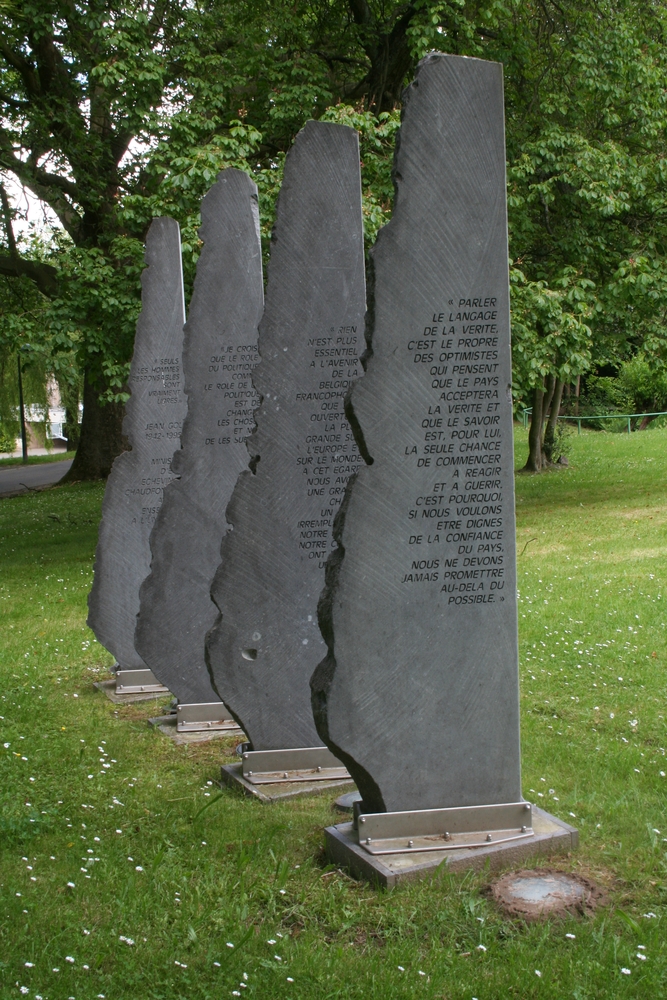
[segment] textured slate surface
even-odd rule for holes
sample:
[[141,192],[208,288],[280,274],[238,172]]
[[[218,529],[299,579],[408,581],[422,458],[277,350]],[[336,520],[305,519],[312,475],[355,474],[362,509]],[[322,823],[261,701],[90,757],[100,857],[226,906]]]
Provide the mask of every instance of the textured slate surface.
[[94,582],[90,593],[88,622],[99,642],[111,652],[123,668],[138,668],[146,666],[134,646],[135,619],[139,609],[139,588],[150,567],[149,535],[162,502],[164,487],[173,479],[169,466],[174,451],[178,446],[186,407],[181,369],[184,311],[180,237],[178,224],[170,218],[158,218],[151,223],[146,244],[146,268],[142,275],[142,309],[138,320],[129,380],[131,396],[127,403],[123,429],[133,450],[122,453],[115,461],[106,486],[95,563]]
[[319,746],[310,704],[309,678],[325,650],[317,623],[317,602],[324,583],[324,561],[332,545],[331,526],[347,480],[360,459],[343,412],[344,393],[361,370],[359,359],[365,302],[358,138],[354,130],[335,124],[308,122],[288,155],[277,210],[264,317],[260,326],[260,362],[252,377],[264,401],[256,414],[257,430],[248,441],[254,471],[240,475],[226,516],[234,528],[224,539],[212,594],[222,613],[222,621],[211,633],[207,652],[216,690],[249,737],[255,750]]
[[188,409],[181,438],[182,450],[175,453],[171,467],[181,475],[165,489],[164,501],[150,538],[152,554],[151,571],[140,590],[141,604],[135,636],[136,648],[158,678],[184,704],[216,701],[204,657],[205,636],[219,615],[209,593],[220,558],[220,544],[228,526],[224,514],[239,473],[249,465],[245,439],[254,425],[253,412],[258,400],[249,375],[257,360],[257,329],[263,306],[263,285],[256,186],[245,173],[235,169],[224,170],[203,201],[200,235],[205,244],[199,260],[184,341],[183,366]]
[[372,465],[364,466],[349,490],[336,530],[345,554],[331,557],[319,620],[330,652],[312,679],[314,709],[321,738],[346,763],[362,794],[366,811],[394,811],[517,801],[520,797],[517,628],[509,306],[502,73],[499,63],[436,54],[422,61],[415,82],[407,89],[395,170],[398,197],[391,222],[382,230],[373,252],[374,284],[367,333],[371,355],[365,377],[352,389],[350,405]]

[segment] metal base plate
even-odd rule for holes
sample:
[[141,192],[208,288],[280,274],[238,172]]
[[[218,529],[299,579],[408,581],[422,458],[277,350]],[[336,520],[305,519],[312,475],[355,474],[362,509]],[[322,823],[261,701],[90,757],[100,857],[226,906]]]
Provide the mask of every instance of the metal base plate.
[[481,870],[488,865],[492,870],[520,865],[533,856],[568,852],[578,847],[578,830],[534,806],[532,810],[532,836],[473,848],[459,847],[452,850],[434,852],[407,850],[403,853],[372,855],[359,845],[357,832],[351,822],[326,828],[325,832],[327,857],[334,863],[348,869],[355,877],[389,888],[403,882],[419,880],[430,876],[442,865],[449,871]]
[[341,787],[353,785],[353,781],[345,771],[346,777],[342,778],[292,781],[287,779],[269,784],[258,785],[253,783],[244,777],[241,763],[221,766],[221,780],[230,786],[240,788],[245,794],[257,798],[260,802],[268,803],[290,799],[300,795],[317,794]]
[[128,704],[138,702],[153,700],[164,697],[169,694],[168,690],[161,688],[157,691],[141,692],[133,694],[117,694],[115,678],[110,680],[94,682],[94,687],[102,692],[115,704]]
[[243,732],[239,728],[213,729],[201,731],[178,731],[176,714],[172,713],[148,719],[148,724],[158,729],[175,743],[181,745],[209,741],[229,736],[243,737]]
[[177,728],[179,733],[210,731],[214,730],[225,731],[240,731],[238,724],[231,716],[223,702],[219,702],[207,703],[179,704],[176,708],[176,714]]
[[242,771],[244,779],[253,785],[277,784],[287,782],[305,782],[343,780],[351,780],[348,771],[327,747],[312,747],[259,751],[247,751],[242,754]]
[[169,694],[169,690],[161,684],[150,669],[134,669],[128,670],[120,668],[116,673],[116,695],[140,694],[144,693],[156,695]]
[[381,813],[359,814],[357,826],[360,844],[368,854],[379,855],[449,851],[461,848],[479,848],[491,843],[503,843],[533,837],[531,805],[526,801],[514,803]]

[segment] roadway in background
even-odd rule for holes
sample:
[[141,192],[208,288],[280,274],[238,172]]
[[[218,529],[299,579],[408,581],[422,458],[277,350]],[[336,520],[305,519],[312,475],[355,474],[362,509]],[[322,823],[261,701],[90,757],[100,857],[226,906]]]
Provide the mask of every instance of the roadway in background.
[[0,470],[0,498],[8,496],[20,495],[35,489],[54,484],[60,480],[71,467],[72,459],[55,462],[31,465],[19,465]]

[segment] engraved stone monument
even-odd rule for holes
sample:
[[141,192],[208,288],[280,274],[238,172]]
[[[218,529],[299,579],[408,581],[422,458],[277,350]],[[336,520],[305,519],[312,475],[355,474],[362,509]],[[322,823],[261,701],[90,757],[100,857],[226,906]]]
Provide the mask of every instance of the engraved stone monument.
[[365,306],[364,260],[358,136],[350,127],[310,121],[301,132],[288,156],[278,205],[269,270],[266,303],[259,336],[260,361],[252,377],[263,402],[255,415],[257,428],[248,441],[251,471],[241,473],[226,514],[233,529],[224,539],[212,593],[222,617],[209,636],[207,656],[216,690],[248,736],[253,750],[243,756],[242,775],[230,768],[248,791],[279,780],[348,779],[345,770],[322,744],[315,729],[310,701],[309,678],[326,650],[317,623],[317,603],[324,584],[325,560],[332,547],[332,525],[347,482],[361,460],[343,411],[344,394],[361,371],[362,329]]
[[576,832],[526,804],[521,795],[509,296],[502,65],[476,59],[434,54],[421,61],[417,76],[405,93],[403,118],[395,162],[396,204],[391,222],[382,230],[372,254],[374,279],[368,317],[366,375],[351,389],[347,408],[365,463],[349,487],[334,532],[340,546],[329,558],[319,620],[329,651],[312,678],[313,708],[320,737],[348,767],[362,795],[355,822],[327,830],[329,855],[359,873],[388,885],[402,877],[423,873],[446,858],[450,866],[497,864],[561,844],[570,849]]
[[166,488],[162,505],[150,538],[152,558],[150,575],[143,582],[134,644],[146,663],[177,698],[177,730],[236,728],[236,724],[213,690],[204,657],[205,637],[219,615],[209,591],[220,560],[220,545],[228,528],[225,512],[240,471],[248,468],[249,455],[244,441],[254,425],[253,412],[259,400],[251,382],[251,372],[257,361],[257,330],[263,307],[263,290],[257,188],[241,170],[226,169],[203,200],[201,236],[204,246],[199,260],[184,338],[183,368],[188,408],[181,438],[181,450],[174,453],[172,468],[180,477]]
[[169,463],[178,445],[186,406],[180,365],[185,317],[179,224],[169,218],[157,218],[151,223],[146,242],[146,268],[142,275],[142,309],[138,320],[129,380],[130,395],[122,428],[132,449],[117,456],[107,482],[95,560],[94,581],[89,597],[88,623],[100,643],[115,656],[118,664],[116,694],[166,693],[135,648],[134,635],[139,603],[139,589],[150,568],[149,536],[162,502],[164,489],[173,478]]

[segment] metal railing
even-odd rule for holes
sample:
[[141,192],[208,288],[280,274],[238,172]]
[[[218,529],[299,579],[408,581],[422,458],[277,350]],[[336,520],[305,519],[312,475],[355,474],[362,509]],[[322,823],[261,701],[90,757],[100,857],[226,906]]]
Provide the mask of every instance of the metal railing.
[[[577,416],[569,415],[558,415],[557,420],[569,420],[576,421],[578,426],[578,434],[581,434],[581,422],[585,420],[599,420],[622,419],[627,421],[627,430],[628,434],[632,432],[631,423],[632,419],[667,415],[667,410],[654,413],[616,414],[608,414]],[[525,430],[528,426],[529,415],[532,413],[532,407],[522,408],[521,415],[522,423]]]

